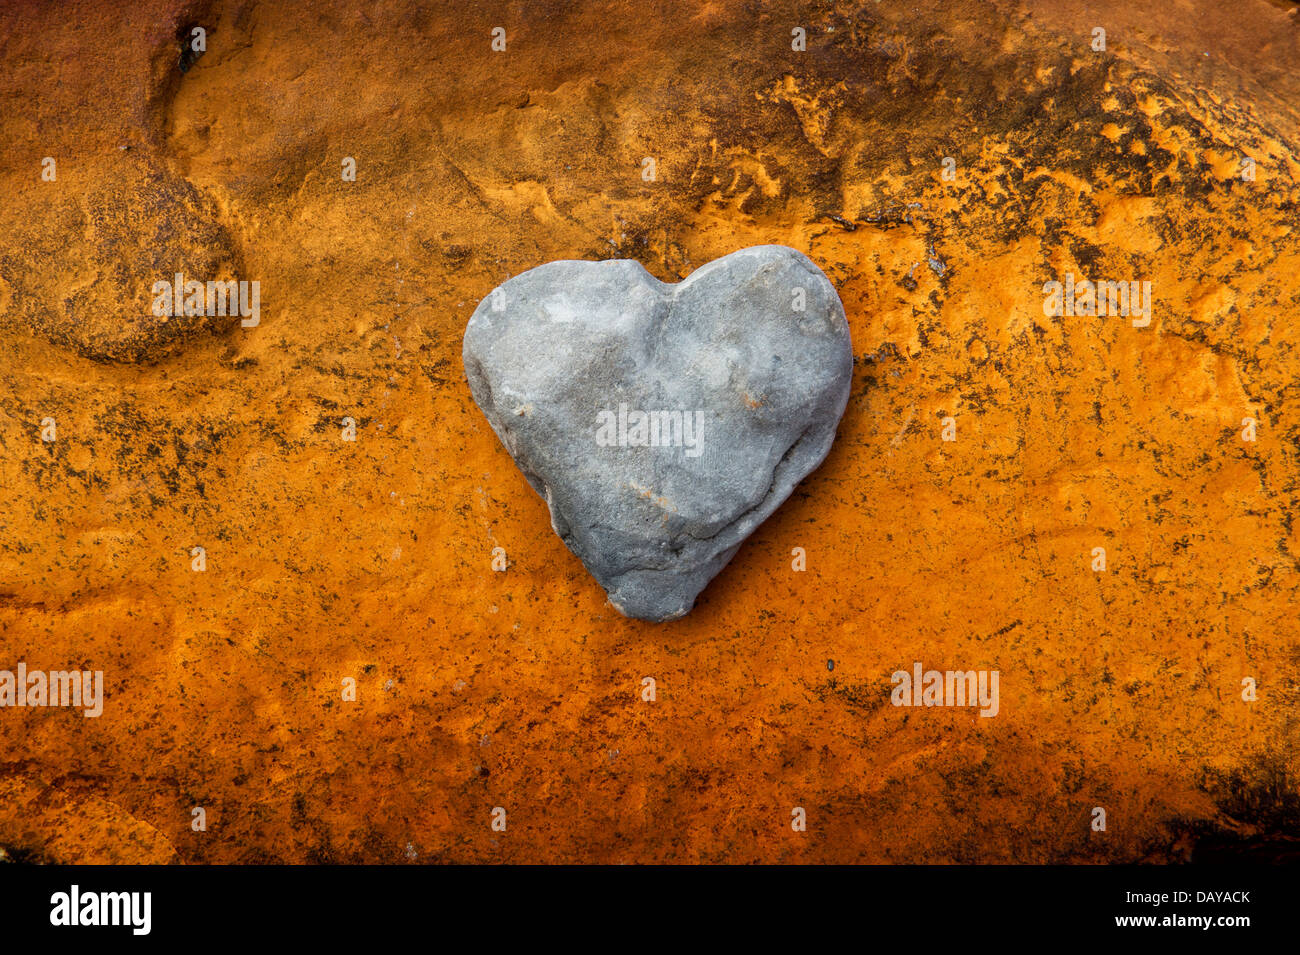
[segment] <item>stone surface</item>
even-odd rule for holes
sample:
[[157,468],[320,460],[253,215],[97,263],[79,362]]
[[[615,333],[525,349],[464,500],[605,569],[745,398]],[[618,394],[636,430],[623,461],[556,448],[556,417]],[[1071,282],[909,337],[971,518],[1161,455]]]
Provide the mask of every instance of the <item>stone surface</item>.
[[512,278],[484,299],[467,324],[463,358],[472,394],[510,454],[549,507],[553,528],[606,590],[612,604],[625,615],[652,621],[674,620],[688,613],[701,589],[730,561],[743,541],[827,455],[849,395],[853,364],[848,325],[834,286],[806,256],[785,246],[765,245],[741,250],[707,264],[676,285],[660,282],[634,260],[552,262]]
[[[1118,863],[1195,861],[1224,845],[1283,856],[1298,826],[1300,447],[1300,35],[1292,11],[1260,0],[1139,5],[1127,0],[929,0],[820,4],[716,0],[694,12],[628,0],[503,4],[93,2],[0,2],[0,450],[0,664],[104,669],[105,714],[94,720],[33,708],[0,712],[0,853],[44,862],[409,862],[480,863]],[[550,527],[546,507],[504,452],[464,382],[461,354],[467,318],[493,287],[543,261],[632,258],[669,283],[738,248],[769,243],[799,248],[830,276],[846,310],[856,357],[852,392],[829,458],[757,529],[684,619],[665,626],[622,617]],[[261,326],[198,327],[168,343],[154,334],[131,262],[228,248],[239,277],[263,283]],[[892,708],[890,673],[915,662],[1001,670],[1001,712]],[[1042,283],[1066,275],[1153,281],[1153,324],[1044,316]],[[103,241],[120,243],[125,279],[106,271],[83,306],[75,266]],[[207,53],[180,76],[175,33],[197,17],[210,27]],[[221,225],[226,245],[153,204]],[[68,298],[95,330],[51,323]],[[808,833],[789,831],[793,793],[808,811]],[[483,810],[508,808],[509,833],[493,833]],[[1233,175],[1241,151],[1257,159],[1256,182]],[[510,50],[492,52],[490,30],[504,22]],[[1090,830],[1092,806],[1107,807],[1108,832]],[[208,806],[208,832],[191,831],[194,805]],[[807,52],[789,50],[794,24],[807,27]],[[40,180],[43,156],[58,158],[58,182]],[[791,547],[807,549],[807,573],[791,572]],[[357,678],[357,702],[339,699],[341,678]],[[644,676],[658,681],[658,703],[639,699]],[[1108,30],[1108,52],[1088,48],[1096,25]],[[1261,422],[1256,443],[1241,440],[1246,415]],[[178,228],[169,246],[151,224],[164,218]],[[207,547],[207,572],[189,569],[196,545]],[[58,441],[40,440],[44,417],[58,419]],[[658,180],[642,181],[642,157],[657,158]],[[1258,701],[1241,699],[1243,677],[1258,680]],[[357,181],[339,179],[345,156],[357,159]]]
[[[178,273],[189,279],[224,281],[243,276],[227,230],[214,217],[213,203],[187,181],[136,160],[129,151],[108,155],[107,174],[82,195],[60,193],[52,197],[49,216],[14,224],[11,242],[21,255],[0,254],[0,285],[10,287],[15,305],[10,316],[0,316],[0,330],[8,323],[26,327],[56,346],[70,349],[95,362],[153,365],[200,338],[218,338],[239,325],[239,316],[192,315],[156,316],[152,312],[154,282],[169,281]],[[29,268],[31,257],[43,263],[40,269]]]

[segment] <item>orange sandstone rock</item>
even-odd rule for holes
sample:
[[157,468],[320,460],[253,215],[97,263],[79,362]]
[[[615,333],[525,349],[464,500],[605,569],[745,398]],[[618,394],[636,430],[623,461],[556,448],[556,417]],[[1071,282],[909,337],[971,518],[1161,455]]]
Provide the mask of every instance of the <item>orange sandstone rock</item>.
[[[7,857],[59,861],[1131,861],[1293,853],[1297,832],[1297,325],[1300,285],[1296,24],[1285,3],[1196,4],[1165,10],[1069,0],[771,5],[716,2],[697,14],[633,3],[477,5],[454,14],[422,4],[32,3],[0,8],[0,188],[0,487],[0,667],[103,670],[104,714],[92,720],[63,708],[0,709],[0,845]],[[476,302],[508,276],[553,258],[635,258],[666,282],[735,249],[769,242],[797,247],[828,273],[845,305],[856,353],[853,392],[830,456],[677,623],[653,626],[620,617],[553,533],[538,500],[474,408],[459,366],[460,335]],[[175,273],[261,282],[261,322],[150,314],[148,285]],[[892,707],[891,674],[925,669],[1000,673],[997,716],[968,707]],[[1044,284],[1078,280],[1152,282],[1151,320],[1044,311]],[[179,38],[204,26],[207,49],[181,72]]]

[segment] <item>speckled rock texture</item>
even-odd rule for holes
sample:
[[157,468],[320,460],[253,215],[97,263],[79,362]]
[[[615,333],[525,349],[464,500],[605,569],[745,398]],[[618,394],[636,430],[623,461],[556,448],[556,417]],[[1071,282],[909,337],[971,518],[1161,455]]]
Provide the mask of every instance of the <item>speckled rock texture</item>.
[[[1298,6],[1288,0],[907,0],[709,0],[703,3],[170,0],[4,0],[0,14],[0,667],[103,670],[105,699],[98,719],[51,708],[0,708],[0,857],[50,862],[1116,863],[1300,856],[1300,92]],[[831,450],[704,589],[685,618],[656,624],[622,616],[551,527],[548,512],[475,403],[461,363],[467,321],[491,290],[542,262],[630,259],[669,284],[738,249],[774,243],[801,251],[827,275],[842,302],[853,345],[852,389]],[[261,283],[260,325],[207,315],[161,321],[148,310],[150,281],[222,275]],[[891,673],[923,666],[1000,672],[999,713],[891,705]],[[1151,282],[1151,320],[1045,313],[1043,284],[1068,277]],[[208,49],[181,73],[179,36],[205,26]]]
[[530,483],[546,499],[553,528],[606,590],[613,605],[627,616],[653,621],[677,620],[689,611],[698,593],[732,558],[743,541],[826,456],[848,399],[853,361],[844,310],[829,280],[806,256],[788,247],[767,245],[740,250],[703,266],[678,285],[659,282],[634,260],[552,262],[510,279],[483,300],[468,322],[462,358],[474,398]]

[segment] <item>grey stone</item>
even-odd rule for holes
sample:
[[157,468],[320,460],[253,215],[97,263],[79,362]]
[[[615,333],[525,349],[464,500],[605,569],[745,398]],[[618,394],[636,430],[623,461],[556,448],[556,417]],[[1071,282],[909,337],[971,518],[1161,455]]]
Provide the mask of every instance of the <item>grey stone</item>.
[[550,510],[553,528],[607,592],[611,603],[626,616],[658,622],[685,616],[706,584],[730,561],[743,541],[827,455],[849,396],[853,363],[849,331],[840,300],[829,280],[808,258],[793,249],[771,245],[743,249],[705,265],[678,284],[660,283],[635,261],[554,261],[505,281],[477,306],[465,332],[463,359],[472,395],[501,441]]

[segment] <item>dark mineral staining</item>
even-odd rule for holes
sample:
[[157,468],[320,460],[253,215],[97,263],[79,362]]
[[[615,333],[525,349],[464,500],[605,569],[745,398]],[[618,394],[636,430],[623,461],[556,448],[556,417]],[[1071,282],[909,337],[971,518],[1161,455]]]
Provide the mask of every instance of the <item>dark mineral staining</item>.
[[205,30],[196,24],[190,24],[178,31],[177,38],[180,48],[180,52],[178,64],[181,73],[186,73],[205,52],[206,42],[206,31],[202,34],[203,40],[203,49],[195,49],[197,39],[194,30]]

